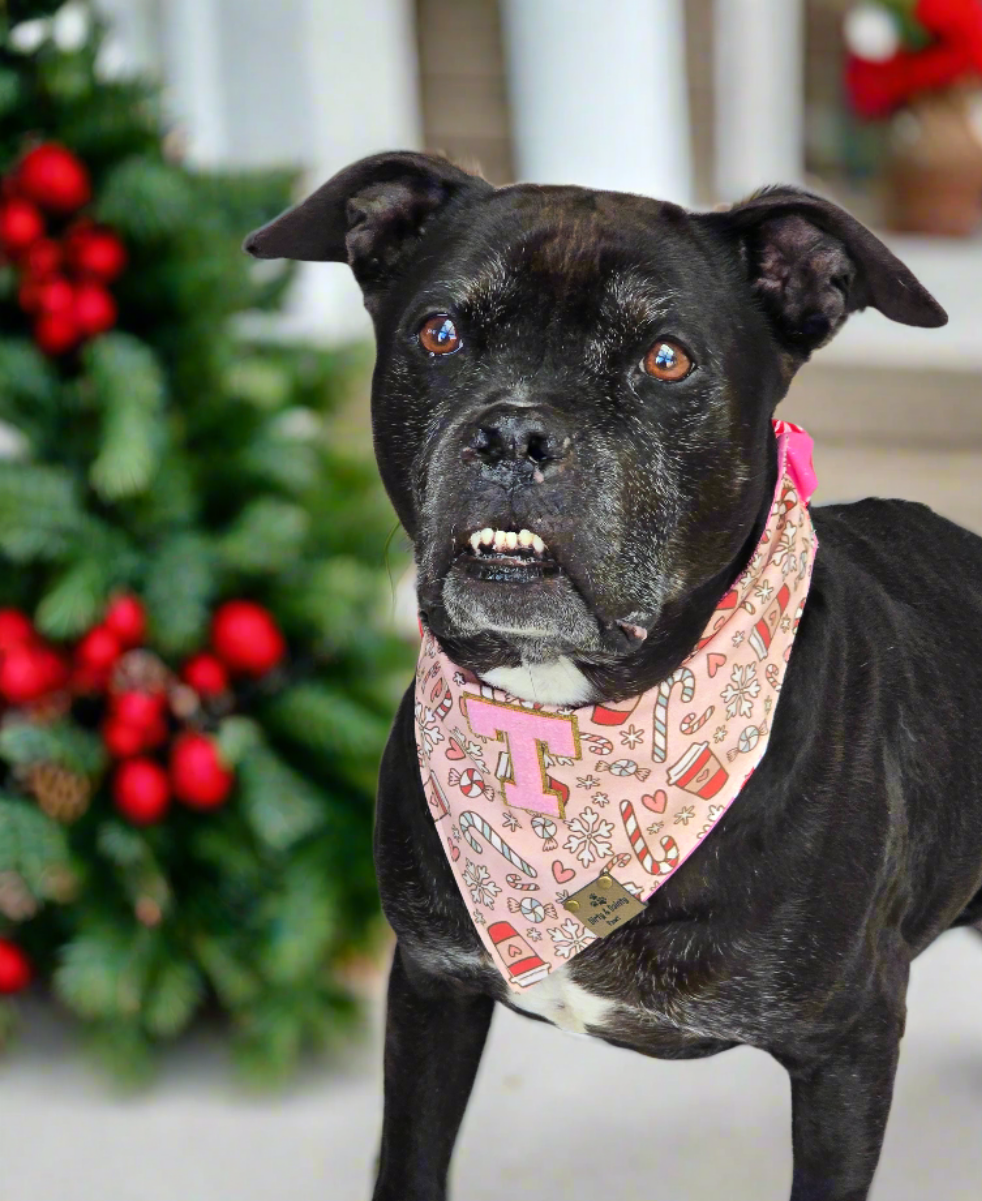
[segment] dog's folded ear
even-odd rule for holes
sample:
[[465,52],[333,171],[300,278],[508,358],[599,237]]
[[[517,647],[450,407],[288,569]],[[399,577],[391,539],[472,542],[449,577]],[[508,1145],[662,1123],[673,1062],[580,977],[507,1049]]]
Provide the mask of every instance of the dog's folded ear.
[[912,326],[937,327],[947,323],[946,312],[904,264],[866,227],[834,203],[800,189],[783,187],[764,190],[726,211],[703,214],[700,219],[733,243],[752,286],[768,314],[780,339],[795,353],[804,358],[833,337],[851,313],[872,306],[892,320]]
[[306,199],[249,235],[243,244],[246,251],[257,258],[348,262],[365,290],[381,284],[418,241],[431,218],[464,193],[493,190],[487,182],[460,169],[442,157],[409,152],[391,152],[372,155],[342,170]]

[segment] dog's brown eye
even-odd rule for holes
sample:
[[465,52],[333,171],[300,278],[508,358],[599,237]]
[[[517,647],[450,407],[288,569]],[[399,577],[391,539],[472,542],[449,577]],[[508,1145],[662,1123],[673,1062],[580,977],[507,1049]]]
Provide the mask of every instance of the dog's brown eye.
[[433,355],[446,355],[458,349],[461,345],[461,339],[452,320],[443,313],[429,318],[424,322],[419,332],[419,341],[424,350]]
[[692,367],[692,361],[685,351],[676,343],[668,341],[660,341],[651,348],[642,362],[643,368],[648,375],[666,382],[676,382],[687,376]]

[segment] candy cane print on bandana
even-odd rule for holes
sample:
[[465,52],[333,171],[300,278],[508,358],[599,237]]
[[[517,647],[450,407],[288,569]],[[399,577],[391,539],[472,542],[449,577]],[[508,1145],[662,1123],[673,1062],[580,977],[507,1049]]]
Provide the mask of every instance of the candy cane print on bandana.
[[809,435],[789,423],[775,422],[779,465],[777,487],[764,531],[747,567],[719,603],[695,649],[683,665],[651,690],[629,700],[574,708],[528,702],[485,684],[447,659],[432,634],[424,634],[416,674],[415,731],[425,797],[460,892],[491,961],[513,989],[529,988],[586,948],[597,936],[564,907],[573,895],[606,875],[639,900],[648,900],[712,832],[766,752],[782,682],[807,597],[817,545],[807,506],[815,484]]

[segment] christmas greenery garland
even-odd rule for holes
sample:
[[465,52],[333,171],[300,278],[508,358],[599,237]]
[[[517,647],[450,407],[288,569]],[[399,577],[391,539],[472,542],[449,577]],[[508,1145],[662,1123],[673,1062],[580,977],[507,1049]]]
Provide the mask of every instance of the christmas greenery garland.
[[308,1045],[336,1039],[354,1009],[346,978],[380,928],[369,841],[377,760],[412,656],[383,620],[390,599],[382,548],[395,523],[368,462],[339,450],[326,418],[347,393],[357,359],[309,346],[263,344],[236,333],[236,314],[281,306],[290,275],[255,274],[239,250],[240,237],[290,202],[290,173],[199,175],[180,161],[179,134],[162,123],[155,89],[142,80],[106,77],[104,30],[85,3],[18,3],[0,11],[0,780],[0,1038],[13,1027],[17,995],[34,979],[79,1016],[116,1070],[131,1076],[147,1068],[153,1044],[177,1036],[206,1008],[227,1015],[241,1064],[263,1077],[283,1075]]

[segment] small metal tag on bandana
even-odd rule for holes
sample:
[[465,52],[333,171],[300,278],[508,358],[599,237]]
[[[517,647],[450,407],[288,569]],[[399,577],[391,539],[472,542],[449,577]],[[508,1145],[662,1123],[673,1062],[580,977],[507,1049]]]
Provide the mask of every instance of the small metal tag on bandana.
[[646,905],[630,893],[615,879],[604,872],[595,881],[572,894],[563,904],[564,908],[598,937],[603,937],[646,909]]

